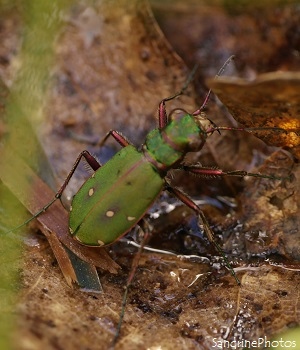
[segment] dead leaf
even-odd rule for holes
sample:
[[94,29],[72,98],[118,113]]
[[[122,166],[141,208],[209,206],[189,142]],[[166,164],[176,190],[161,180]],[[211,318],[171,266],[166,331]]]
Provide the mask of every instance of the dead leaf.
[[270,174],[270,175],[275,173],[282,177],[282,180],[257,179],[253,178],[248,180],[243,193],[240,198],[242,209],[242,214],[238,219],[238,227],[235,231],[236,237],[231,240],[232,247],[239,244],[240,250],[253,257],[256,256],[264,257],[280,255],[286,261],[300,261],[300,247],[299,243],[300,237],[299,227],[300,223],[300,209],[299,202],[300,188],[299,184],[300,168],[288,153],[280,150],[267,159],[263,166],[259,169],[261,173]]
[[298,97],[298,93],[300,86],[300,73],[286,73],[276,72],[259,76],[255,81],[248,82],[241,79],[231,79],[220,77],[220,78],[208,81],[208,84],[233,116],[239,123],[246,127],[269,127],[280,128],[293,131],[288,132],[284,132],[273,130],[255,132],[256,136],[264,140],[267,144],[288,150],[298,159],[300,159],[300,106]]

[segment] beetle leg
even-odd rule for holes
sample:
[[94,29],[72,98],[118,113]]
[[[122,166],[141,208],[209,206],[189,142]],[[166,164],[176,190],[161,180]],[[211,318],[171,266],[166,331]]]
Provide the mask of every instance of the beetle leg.
[[87,144],[89,144],[93,146],[102,147],[110,136],[111,136],[123,147],[125,147],[129,145],[132,145],[132,143],[118,131],[112,129],[108,132],[107,133],[103,138],[95,140],[96,139],[92,140],[91,139],[84,136],[78,135],[70,131],[69,132],[69,133],[72,137],[73,138],[80,142]]
[[218,244],[215,240],[214,235],[212,230],[210,229],[209,224],[203,212],[197,204],[193,202],[193,200],[187,196],[187,195],[177,188],[171,187],[171,186],[167,184],[166,186],[166,190],[167,190],[176,197],[187,206],[193,210],[197,215],[205,233],[207,236],[210,242],[213,243],[217,250],[222,256],[228,269],[229,269],[232,275],[235,279],[238,284],[240,284],[240,282],[229,262],[220,246]]
[[212,168],[197,166],[198,165],[192,166],[186,166],[184,165],[181,169],[200,176],[210,176],[214,177],[219,176],[231,176],[244,177],[249,176],[254,177],[271,179],[276,180],[281,180],[284,178],[271,175],[256,173],[247,172],[242,170],[224,171],[220,169],[216,169]]
[[174,94],[168,97],[163,99],[159,104],[158,111],[158,128],[161,129],[165,127],[168,123],[168,115],[167,115],[165,103],[168,101],[172,100],[179,96],[183,94],[191,82],[194,78],[199,65],[197,64],[196,64],[189,75],[185,83],[181,89],[181,90]]
[[76,169],[77,168],[79,163],[82,158],[83,157],[84,157],[86,161],[93,170],[95,171],[101,167],[101,165],[94,156],[93,156],[86,150],[85,150],[81,152],[77,158],[72,168],[61,187],[58,191],[55,196],[57,199],[61,197],[63,192],[68,184]]
[[93,170],[95,171],[101,167],[101,165],[94,156],[93,156],[86,150],[85,150],[80,153],[75,162],[71,170],[63,183],[61,187],[57,192],[54,197],[53,200],[44,207],[36,214],[33,216],[36,217],[41,213],[45,211],[51,206],[54,201],[61,198],[63,192],[67,186],[70,180],[79,164],[80,160],[84,157],[86,161]]
[[132,144],[130,141],[119,132],[115,130],[110,130],[101,140],[96,143],[97,146],[102,147],[105,143],[107,139],[111,136],[123,147],[125,147]]
[[139,246],[138,252],[135,255],[132,262],[132,265],[130,273],[128,277],[123,297],[121,311],[119,320],[116,332],[113,339],[111,348],[112,347],[113,349],[118,340],[125,312],[127,301],[128,292],[136,272],[142,252],[144,247],[148,242],[150,238],[151,234],[152,228],[149,224],[145,219],[141,219],[138,224],[139,227],[143,230],[144,234],[143,240]]
[[13,232],[26,225],[33,220],[46,211],[56,200],[60,199],[64,191],[75,171],[82,157],[84,157],[86,161],[94,171],[95,171],[101,167],[101,164],[87,151],[85,150],[80,153],[67,177],[61,187],[50,202],[48,203],[31,217],[20,225],[7,232],[8,233]]
[[134,257],[132,264],[132,268],[129,276],[127,282],[128,287],[131,283],[134,277],[137,268],[139,263],[140,257],[145,245],[147,244],[151,236],[152,228],[152,227],[146,219],[141,219],[138,224],[138,225],[143,232],[145,234],[140,245],[139,243],[139,249],[137,253]]

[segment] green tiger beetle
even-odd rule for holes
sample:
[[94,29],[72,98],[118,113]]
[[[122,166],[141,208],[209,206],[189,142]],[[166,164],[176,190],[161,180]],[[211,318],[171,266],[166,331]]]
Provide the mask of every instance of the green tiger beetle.
[[[179,109],[181,114],[172,112],[169,116],[166,111],[166,103],[184,93],[194,73],[192,72],[189,79],[181,90],[173,95],[161,100],[158,110],[158,127],[149,132],[143,145],[138,149],[118,131],[110,130],[98,145],[102,146],[109,137],[113,137],[123,148],[102,166],[95,157],[85,150],[80,153],[64,182],[52,200],[26,222],[14,229],[15,230],[26,224],[47,210],[56,200],[60,198],[83,157],[95,173],[86,181],[75,195],[70,208],[69,223],[70,234],[83,245],[100,247],[112,244],[123,236],[136,225],[143,226],[145,233],[144,240],[133,262],[133,266],[126,285],[118,327],[113,343],[117,342],[124,314],[128,291],[135,273],[141,252],[149,233],[148,226],[143,218],[148,210],[163,190],[167,191],[193,210],[198,217],[199,222],[208,238],[222,256],[226,265],[239,285],[239,280],[224,254],[221,248],[215,240],[214,235],[200,207],[190,198],[179,189],[171,186],[166,178],[169,170],[174,169],[180,169],[197,175],[220,176],[252,176],[271,179],[279,179],[274,176],[251,173],[244,171],[223,171],[219,169],[204,168],[199,165],[185,165],[183,161],[187,153],[200,151],[210,135],[221,130],[238,130],[247,131],[273,129],[275,128],[243,128],[217,127],[203,112],[212,91],[208,92],[202,106],[192,113]],[[216,76],[220,76],[228,63],[234,57],[230,57],[225,63]]]

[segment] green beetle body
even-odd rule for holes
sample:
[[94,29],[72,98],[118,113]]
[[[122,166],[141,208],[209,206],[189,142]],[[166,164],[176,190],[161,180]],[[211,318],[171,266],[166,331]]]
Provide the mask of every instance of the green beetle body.
[[143,154],[130,145],[124,148],[115,155],[111,160],[96,171],[83,185],[74,197],[72,203],[69,222],[71,234],[83,244],[100,246],[112,243],[131,229],[142,218],[146,211],[160,193],[163,187],[164,181],[160,175],[147,160]]
[[138,223],[163,189],[165,182],[164,178],[168,171],[182,161],[187,152],[201,149],[207,136],[206,130],[211,127],[211,123],[202,113],[196,116],[188,114],[175,116],[164,128],[156,128],[148,134],[144,145],[141,150],[137,150],[133,145],[127,145],[110,160],[96,171],[83,185],[74,197],[72,202],[69,221],[70,233],[84,245],[99,246],[111,244],[126,233]]

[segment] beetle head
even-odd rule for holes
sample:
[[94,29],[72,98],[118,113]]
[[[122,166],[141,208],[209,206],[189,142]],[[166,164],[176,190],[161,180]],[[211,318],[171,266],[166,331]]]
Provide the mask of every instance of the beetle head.
[[204,133],[207,137],[208,136],[212,135],[215,130],[214,130],[216,127],[215,123],[206,117],[206,113],[204,112],[199,112],[201,113],[194,115],[193,113],[193,117],[200,130],[200,135],[202,138]]

